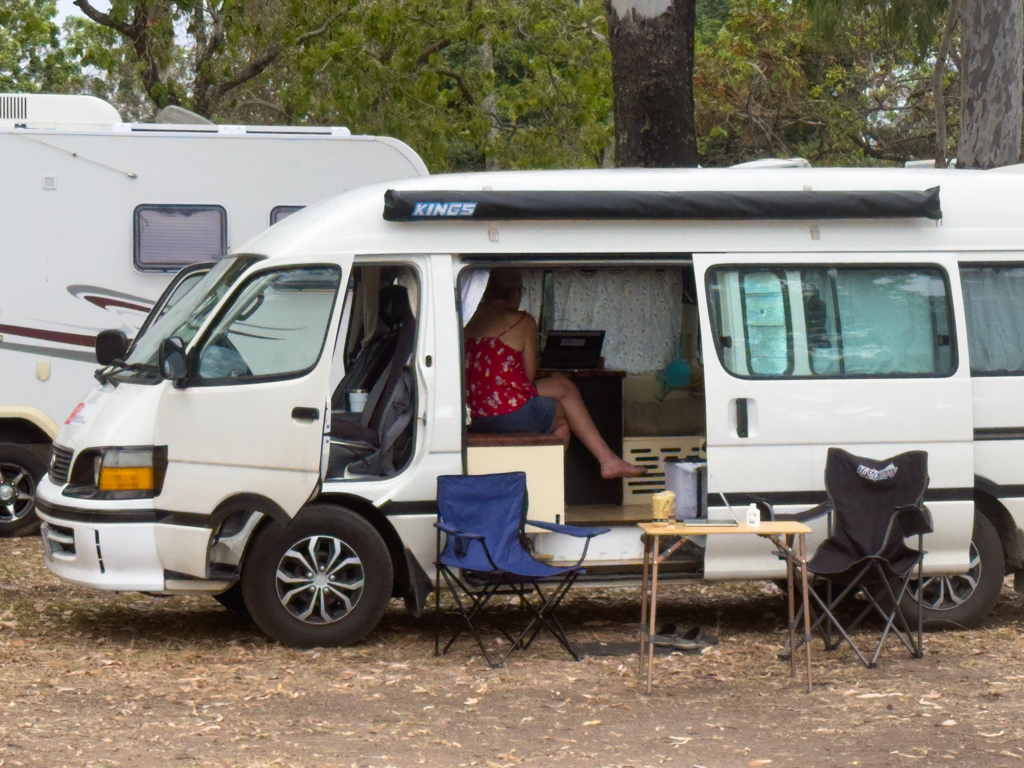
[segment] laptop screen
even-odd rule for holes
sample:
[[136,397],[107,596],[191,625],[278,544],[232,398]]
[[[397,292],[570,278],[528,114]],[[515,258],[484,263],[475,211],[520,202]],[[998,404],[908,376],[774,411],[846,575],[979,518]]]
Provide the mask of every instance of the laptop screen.
[[605,331],[576,331],[550,330],[540,361],[541,369],[589,369],[599,367]]

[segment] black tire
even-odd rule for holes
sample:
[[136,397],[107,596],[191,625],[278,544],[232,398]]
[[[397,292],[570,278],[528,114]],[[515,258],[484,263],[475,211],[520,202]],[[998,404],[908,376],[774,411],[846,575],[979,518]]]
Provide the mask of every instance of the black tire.
[[[358,642],[374,629],[388,606],[394,584],[392,562],[385,542],[370,523],[352,511],[331,505],[314,504],[307,507],[287,526],[271,523],[260,530],[246,555],[241,578],[242,592],[253,621],[268,636],[286,645],[298,648],[344,646]],[[330,579],[331,569],[339,569]]]
[[[925,577],[923,621],[925,630],[975,628],[980,624],[998,600],[1005,574],[1005,559],[999,536],[991,522],[980,512],[976,511],[970,552],[972,568],[965,576]],[[908,593],[902,602],[903,611],[912,628],[917,626],[917,581],[913,580],[908,588]]]
[[245,604],[241,584],[240,582],[236,582],[226,591],[213,596],[215,600],[221,604],[227,610],[242,617],[249,618],[250,616],[248,609]]
[[36,514],[34,497],[37,485],[47,471],[46,462],[32,450],[20,444],[0,443],[0,538],[32,535],[39,530],[39,520]]

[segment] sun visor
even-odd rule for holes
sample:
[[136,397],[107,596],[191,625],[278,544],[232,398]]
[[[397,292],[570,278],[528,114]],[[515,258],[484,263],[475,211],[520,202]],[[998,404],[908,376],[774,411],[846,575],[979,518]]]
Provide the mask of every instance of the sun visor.
[[470,219],[492,221],[519,220],[796,220],[914,218],[942,219],[938,186],[922,191],[693,191],[676,192],[656,191],[414,191],[388,190],[385,194],[383,218],[391,222]]

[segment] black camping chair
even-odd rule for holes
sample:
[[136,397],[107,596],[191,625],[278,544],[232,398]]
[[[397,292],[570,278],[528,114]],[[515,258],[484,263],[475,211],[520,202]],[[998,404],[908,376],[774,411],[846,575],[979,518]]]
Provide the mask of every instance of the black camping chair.
[[[768,503],[758,499],[758,503],[771,519],[803,521],[828,514],[829,535],[806,564],[813,579],[812,586],[824,585],[824,598],[815,588],[810,591],[815,617],[811,630],[821,629],[828,651],[846,640],[864,665],[874,668],[889,633],[896,635],[915,659],[922,657],[922,591],[918,588],[916,632],[912,631],[900,606],[915,575],[921,581],[924,554],[923,535],[932,531],[932,517],[922,503],[928,485],[927,452],[912,451],[879,461],[856,456],[833,446],[828,452],[825,474],[827,501],[808,511],[791,515],[775,514]],[[886,621],[881,637],[870,661],[849,636],[872,611]],[[868,604],[853,621],[844,627],[836,617],[837,609],[845,599],[861,592]],[[918,550],[908,548],[903,539],[917,536]],[[842,639],[833,644],[831,631],[834,626]]]
[[[526,520],[527,497],[525,472],[499,474],[468,476],[442,476],[438,478],[437,551],[435,585],[435,655],[446,654],[461,634],[469,629],[490,667],[500,667],[514,650],[529,648],[541,630],[546,628],[575,660],[581,659],[573,648],[555,614],[559,605],[584,570],[581,566],[592,537],[608,532],[610,528],[585,528]],[[510,643],[510,648],[501,658],[495,659],[489,654],[477,626],[492,598],[500,594],[517,596],[520,603],[520,618],[524,612],[531,618],[514,636],[504,628],[499,629]],[[522,538],[526,523],[544,530],[586,539],[581,556],[575,565],[560,568],[538,561],[523,547]],[[441,651],[440,644],[440,580],[442,576],[453,595],[465,625],[458,628]],[[441,544],[441,532],[446,535],[443,550]]]

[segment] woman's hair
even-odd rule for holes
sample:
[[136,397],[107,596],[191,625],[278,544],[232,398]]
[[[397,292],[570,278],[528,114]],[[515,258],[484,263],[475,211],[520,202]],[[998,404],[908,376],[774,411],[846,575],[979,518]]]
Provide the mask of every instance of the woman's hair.
[[523,284],[520,270],[507,268],[495,269],[490,272],[488,283],[482,301],[512,302],[518,298],[517,293],[522,290]]

